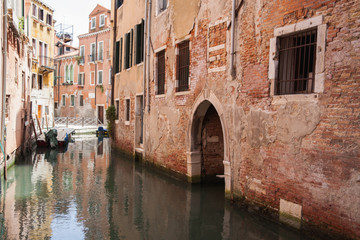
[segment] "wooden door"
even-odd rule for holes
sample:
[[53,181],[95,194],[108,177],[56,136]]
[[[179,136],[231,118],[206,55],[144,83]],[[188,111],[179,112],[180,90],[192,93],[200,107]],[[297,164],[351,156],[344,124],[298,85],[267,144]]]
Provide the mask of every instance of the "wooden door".
[[104,107],[102,106],[98,106],[98,118],[102,125],[104,122]]

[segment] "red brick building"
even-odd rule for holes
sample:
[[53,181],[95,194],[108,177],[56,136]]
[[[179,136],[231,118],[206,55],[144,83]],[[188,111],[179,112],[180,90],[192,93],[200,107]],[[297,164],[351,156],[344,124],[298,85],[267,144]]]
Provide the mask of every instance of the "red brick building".
[[[228,197],[243,199],[249,203],[261,206],[278,215],[280,220],[299,228],[314,228],[336,239],[344,236],[356,239],[360,237],[360,103],[359,99],[360,75],[358,68],[360,61],[359,17],[360,2],[353,0],[289,1],[248,1],[198,0],[174,1],[154,0],[151,12],[150,33],[147,29],[146,4],[129,1],[112,1],[116,6],[116,48],[114,65],[120,67],[115,76],[114,98],[118,116],[116,127],[116,145],[129,153],[142,155],[145,160],[188,177],[190,182],[209,181],[223,176],[225,181],[224,191]],[[132,32],[137,32],[142,17],[145,21],[145,63],[134,63],[138,41]],[[137,9],[135,16],[131,9]]]
[[58,73],[59,71],[57,86],[54,91],[57,104],[56,108],[57,116],[66,117],[85,117],[87,118],[96,116],[103,125],[106,121],[105,116],[105,111],[110,104],[111,96],[111,68],[109,47],[110,45],[110,11],[98,4],[89,16],[89,32],[79,36],[79,48],[75,49],[65,43],[59,42],[59,49],[64,48],[56,58],[58,63]]

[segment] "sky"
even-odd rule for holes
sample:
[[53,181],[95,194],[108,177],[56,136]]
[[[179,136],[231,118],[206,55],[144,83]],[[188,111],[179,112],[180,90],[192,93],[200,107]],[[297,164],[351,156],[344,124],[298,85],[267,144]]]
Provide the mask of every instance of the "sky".
[[77,36],[81,34],[87,33],[89,30],[89,15],[96,6],[98,4],[99,4],[111,10],[110,4],[111,6],[111,0],[40,0],[45,3],[54,9],[54,15],[53,19],[56,20],[55,27],[60,23],[68,25],[74,25],[74,39],[73,46],[78,47],[78,40]]

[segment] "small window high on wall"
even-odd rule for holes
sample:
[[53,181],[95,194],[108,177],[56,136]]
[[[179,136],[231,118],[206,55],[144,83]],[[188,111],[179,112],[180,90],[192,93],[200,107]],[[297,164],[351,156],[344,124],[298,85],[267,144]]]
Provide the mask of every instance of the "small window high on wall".
[[122,6],[123,4],[123,0],[116,0],[116,7],[118,8]]

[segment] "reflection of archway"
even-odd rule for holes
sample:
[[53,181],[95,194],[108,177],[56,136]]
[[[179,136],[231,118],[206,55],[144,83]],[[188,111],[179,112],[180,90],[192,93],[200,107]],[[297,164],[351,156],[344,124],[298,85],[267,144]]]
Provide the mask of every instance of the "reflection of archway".
[[[198,182],[202,180],[202,175],[225,175],[225,190],[230,191],[230,163],[228,160],[228,154],[227,133],[224,120],[224,116],[221,103],[214,94],[208,92],[200,95],[194,105],[190,122],[189,123],[188,139],[187,166],[187,173],[190,182]],[[214,169],[211,169],[211,158],[214,158]],[[211,149],[213,148],[218,148],[213,151]]]

